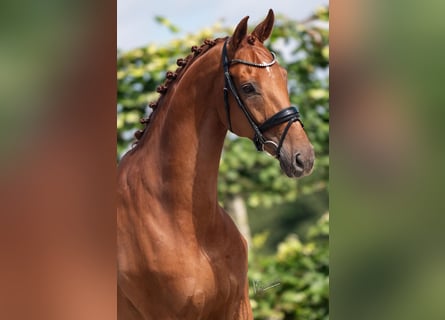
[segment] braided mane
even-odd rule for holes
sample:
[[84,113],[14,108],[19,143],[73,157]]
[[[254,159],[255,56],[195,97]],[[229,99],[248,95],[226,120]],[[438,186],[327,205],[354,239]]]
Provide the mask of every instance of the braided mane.
[[195,58],[199,56],[215,45],[220,41],[225,40],[225,38],[216,38],[218,39],[211,40],[207,39],[201,46],[192,46],[191,49],[192,54],[189,55],[185,58],[179,58],[176,63],[178,67],[175,72],[169,71],[166,72],[166,78],[163,84],[159,85],[156,90],[161,96],[156,100],[158,101],[150,102],[148,106],[153,110],[149,116],[145,118],[140,119],[140,123],[144,125],[144,128],[141,130],[137,130],[134,135],[137,140],[133,143],[136,144],[140,140],[147,128],[153,116],[161,103],[163,98],[168,90],[170,84],[174,82],[176,79],[182,75],[185,69],[192,64]]

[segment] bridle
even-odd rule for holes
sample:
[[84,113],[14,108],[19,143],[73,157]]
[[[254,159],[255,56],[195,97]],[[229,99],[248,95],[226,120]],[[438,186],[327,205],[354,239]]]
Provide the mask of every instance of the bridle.
[[[291,106],[280,111],[266,120],[260,125],[254,120],[251,114],[241,99],[238,93],[231,76],[229,70],[230,65],[235,62],[255,67],[262,68],[269,67],[276,63],[276,57],[274,53],[272,53],[273,60],[268,63],[255,63],[238,59],[229,60],[227,53],[227,39],[224,43],[222,54],[222,61],[224,72],[225,81],[224,94],[224,99],[229,129],[231,132],[232,130],[228,92],[230,90],[238,105],[242,110],[254,132],[254,136],[253,141],[258,151],[264,151],[264,147],[268,144],[272,145],[276,148],[275,157],[280,158],[281,149],[285,138],[291,126],[294,122],[299,121],[303,127],[300,117],[300,114],[296,106]],[[262,134],[271,128],[284,123],[288,122],[281,136],[278,144],[268,139]]]

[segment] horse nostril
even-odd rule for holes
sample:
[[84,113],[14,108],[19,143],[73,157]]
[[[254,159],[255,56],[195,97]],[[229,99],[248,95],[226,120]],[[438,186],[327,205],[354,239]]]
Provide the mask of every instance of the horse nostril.
[[304,168],[304,163],[302,159],[301,158],[301,154],[299,153],[298,152],[295,156],[295,167],[300,170],[303,170]]

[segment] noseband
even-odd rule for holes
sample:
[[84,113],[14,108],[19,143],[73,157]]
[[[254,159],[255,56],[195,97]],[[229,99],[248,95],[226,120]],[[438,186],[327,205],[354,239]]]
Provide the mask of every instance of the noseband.
[[[280,158],[280,152],[285,138],[292,123],[299,121],[303,127],[300,117],[300,114],[296,106],[291,106],[280,111],[266,120],[260,125],[257,124],[241,99],[237,91],[229,71],[230,64],[234,62],[244,64],[250,66],[261,68],[269,67],[276,63],[276,57],[274,53],[272,53],[273,58],[272,62],[259,64],[239,59],[228,60],[227,51],[228,38],[224,44],[222,52],[222,60],[224,71],[225,80],[224,97],[225,106],[230,132],[232,128],[230,116],[230,109],[228,95],[228,91],[231,91],[238,105],[242,110],[254,132],[254,136],[253,141],[258,151],[264,151],[265,145],[270,144],[276,148],[275,158]],[[263,134],[266,131],[285,122],[288,122],[282,134],[278,144],[273,141],[267,139]]]

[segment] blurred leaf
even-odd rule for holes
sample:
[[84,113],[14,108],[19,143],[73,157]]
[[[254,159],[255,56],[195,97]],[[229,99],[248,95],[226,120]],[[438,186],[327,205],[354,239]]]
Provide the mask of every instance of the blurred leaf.
[[166,18],[162,16],[155,16],[155,21],[162,25],[163,25],[169,29],[172,33],[179,33],[180,31],[179,27],[176,26],[172,24],[172,22]]

